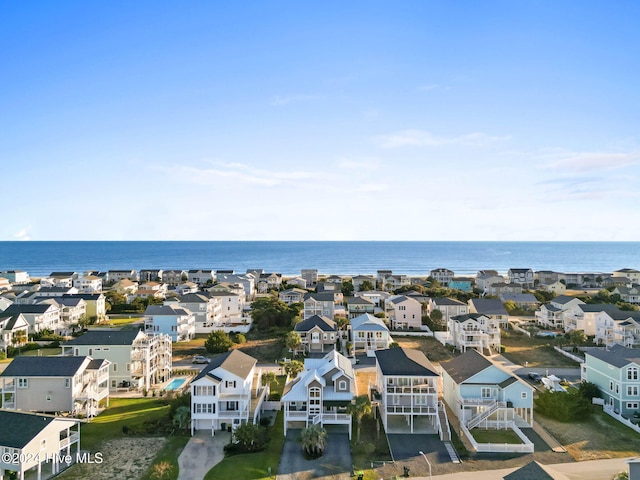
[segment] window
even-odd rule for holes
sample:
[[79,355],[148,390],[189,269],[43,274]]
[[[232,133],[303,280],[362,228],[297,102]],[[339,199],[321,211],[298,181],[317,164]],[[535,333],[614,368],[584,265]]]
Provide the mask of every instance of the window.
[[64,380],[65,388],[70,388],[71,384],[71,379],[69,378],[65,378]]
[[342,380],[338,382],[338,389],[341,390],[346,390],[347,388],[347,382],[344,380]]
[[630,385],[632,386],[627,386],[627,396],[638,396],[639,388],[637,385]]
[[195,403],[194,404],[193,413],[198,414],[202,413],[207,414],[211,414],[215,413],[215,404]]
[[113,372],[116,372],[117,370],[117,364],[115,363],[112,364],[113,370]]
[[18,388],[28,388],[28,378],[18,378]]
[[196,385],[194,391],[194,395],[197,396],[214,396],[215,394],[215,386],[211,385]]
[[636,367],[629,367],[627,371],[627,380],[638,380],[638,368]]
[[615,386],[615,392],[616,394],[619,393],[619,384],[616,383]]
[[489,387],[482,387],[481,390],[481,397],[484,398],[491,398],[491,388]]
[[46,398],[46,402],[51,402],[52,400],[52,396],[53,395],[49,394],[47,396],[46,394],[45,400]]
[[609,388],[612,392],[614,388],[614,382],[612,381],[610,381]]
[[130,371],[130,367],[131,367],[130,363],[127,363],[126,366],[126,371]]
[[236,381],[226,381],[225,383],[225,387],[228,388],[235,388],[236,386]]
[[627,402],[627,406],[626,408],[630,410],[635,410],[639,408],[639,403],[637,402]]
[[522,399],[526,399],[528,396],[527,392],[521,392],[521,397]]
[[116,382],[115,380],[111,380],[111,388],[116,388]]
[[234,401],[230,401],[226,402],[226,407],[227,411],[236,411],[238,408],[238,402]]

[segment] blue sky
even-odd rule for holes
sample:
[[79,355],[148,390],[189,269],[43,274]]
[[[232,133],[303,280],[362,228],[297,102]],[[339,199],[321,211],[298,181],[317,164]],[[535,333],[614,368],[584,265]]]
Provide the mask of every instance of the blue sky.
[[419,1],[397,2],[195,2],[0,2],[0,176],[5,207],[0,229],[1,240],[639,240],[640,170],[640,30],[640,3],[633,1]]

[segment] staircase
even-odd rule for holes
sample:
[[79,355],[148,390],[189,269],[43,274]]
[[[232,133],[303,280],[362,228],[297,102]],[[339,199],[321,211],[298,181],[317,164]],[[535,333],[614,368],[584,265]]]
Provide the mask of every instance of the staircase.
[[466,426],[469,430],[477,426],[484,420],[494,413],[501,407],[507,406],[504,402],[499,402],[495,401],[482,411],[474,416],[468,421]]
[[449,455],[452,462],[457,464],[461,463],[456,451],[452,444],[451,439],[450,427],[449,424],[445,406],[443,402],[439,402],[438,407],[438,416],[440,427],[440,435],[444,445]]

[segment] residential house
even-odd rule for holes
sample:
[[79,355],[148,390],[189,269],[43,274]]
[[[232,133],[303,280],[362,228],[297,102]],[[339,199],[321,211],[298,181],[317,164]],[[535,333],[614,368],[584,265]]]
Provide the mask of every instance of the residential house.
[[534,287],[534,273],[532,269],[528,268],[512,268],[508,270],[508,275],[509,283],[513,283],[521,285],[524,289],[529,289]]
[[118,293],[122,294],[126,296],[131,295],[136,293],[138,289],[138,283],[128,279],[123,279],[116,282],[111,286],[109,290]]
[[484,298],[478,299],[473,298],[468,301],[469,309],[469,313],[480,313],[497,321],[500,327],[505,328],[507,327],[509,315],[502,302],[498,299],[488,299]]
[[610,294],[618,294],[622,301],[634,304],[640,304],[640,286],[636,285],[631,287],[624,287],[618,286],[613,289]]
[[124,279],[128,279],[134,281],[138,281],[138,276],[136,270],[108,270],[106,276],[106,281],[110,283],[114,283],[120,280]]
[[485,349],[496,353],[500,352],[501,341],[499,324],[498,320],[486,315],[477,313],[463,314],[465,315],[454,316],[450,318],[448,328],[453,345],[462,352],[466,352],[467,349],[476,349],[482,353]]
[[348,318],[354,318],[366,313],[374,314],[376,306],[375,302],[364,296],[356,296],[347,298],[347,314]]
[[304,320],[315,315],[322,316],[331,319],[333,319],[335,315],[334,293],[330,292],[325,293],[307,293],[304,297],[303,304],[304,302],[304,307],[302,311],[302,319]]
[[294,277],[284,280],[287,285],[292,286],[303,289],[307,289],[308,288],[308,284],[306,280],[304,278],[300,277]]
[[596,314],[596,330],[594,342],[609,347],[615,344],[619,344],[629,348],[640,347],[640,312],[636,311],[624,311],[617,309],[609,309]]
[[498,297],[504,294],[518,294],[522,293],[522,285],[514,283],[499,282],[490,285],[485,291],[485,294],[497,296]]
[[640,411],[640,349],[628,348],[619,345],[615,345],[608,350],[592,349],[585,352],[585,361],[582,365],[581,373],[583,381],[587,381],[597,385],[605,402],[605,408],[609,408],[627,417],[632,417],[635,413]]
[[188,276],[185,270],[178,269],[174,269],[172,270],[164,270],[162,277],[162,282],[172,286],[175,286],[180,284],[187,280]]
[[399,296],[391,297],[385,302],[385,308],[387,317],[392,330],[414,329],[419,330],[422,325],[422,305],[416,300],[403,295]]
[[435,280],[443,286],[448,286],[450,281],[454,278],[454,272],[446,268],[437,268],[432,270],[431,269],[429,276],[434,280]]
[[197,293],[199,290],[198,284],[194,282],[188,281],[175,286],[175,292],[179,295],[185,295],[191,293]]
[[81,276],[73,280],[73,287],[77,288],[79,293],[101,293],[103,284],[102,278],[91,275],[86,276]]
[[31,281],[28,272],[21,270],[7,270],[0,272],[0,276],[8,279],[11,284],[18,285],[28,284]]
[[373,291],[355,291],[354,294],[355,296],[369,299],[374,303],[376,307],[382,307],[387,299],[391,296],[388,292],[372,290]]
[[20,297],[25,296],[25,299],[28,293],[32,293],[32,295],[28,297],[30,301],[22,301],[18,303],[36,303],[40,301],[45,298],[52,298],[59,297],[65,295],[69,295],[78,294],[79,290],[75,287],[59,286],[52,286],[50,287],[42,287],[35,291],[31,292],[24,292],[18,296]]
[[559,281],[555,281],[557,282],[554,282],[544,286],[544,290],[553,293],[557,295],[563,295],[566,291],[567,289],[565,284]]
[[0,292],[3,292],[10,291],[12,288],[11,282],[6,278],[0,276]]
[[216,274],[214,270],[210,269],[192,269],[187,271],[187,280],[191,282],[195,283],[201,286],[212,285],[216,280]]
[[242,317],[245,305],[244,300],[244,290],[241,288],[235,291],[223,290],[210,290],[207,295],[211,298],[219,302],[219,311],[220,321],[223,323],[233,318]]
[[402,287],[411,285],[411,279],[406,275],[400,274],[395,275],[389,275],[384,278],[382,285],[384,290],[392,292]]
[[303,288],[314,288],[318,280],[318,269],[301,269],[301,276],[306,282],[306,286]]
[[251,274],[239,275],[222,273],[219,269],[217,272],[217,278],[220,283],[239,284],[243,287],[245,294],[246,299],[249,303],[251,301],[255,298],[256,286],[256,281],[255,277]]
[[86,314],[88,319],[100,323],[106,319],[106,298],[104,294],[100,293],[95,293],[91,294],[85,293],[81,294],[64,294],[61,298],[82,298],[86,303]]
[[612,276],[607,278],[602,281],[602,285],[604,288],[615,287],[630,287],[634,284],[629,278],[621,276]]
[[304,369],[297,377],[286,384],[282,398],[282,402],[284,406],[284,433],[286,437],[288,428],[302,428],[316,423],[322,426],[331,425],[341,425],[348,433],[351,439],[351,428],[352,420],[347,408],[357,394],[355,375],[351,362],[337,351],[333,350],[320,359],[306,358],[304,362]]
[[184,341],[188,341],[194,338],[196,330],[195,322],[195,318],[192,312],[188,310],[172,304],[166,304],[164,305],[149,305],[144,312],[145,332],[151,335],[160,334],[169,336],[173,342]]
[[619,314],[619,310],[617,306],[613,304],[583,304],[576,305],[564,313],[564,331],[569,332],[573,330],[580,330],[587,336],[596,336],[596,318],[600,312],[609,312],[613,315]]
[[430,309],[429,314],[434,310],[439,310],[442,314],[442,325],[448,328],[449,321],[453,316],[462,315],[469,313],[469,306],[459,300],[445,297],[440,298],[432,298],[432,305]]
[[386,433],[437,433],[439,429],[438,402],[440,375],[436,369],[422,352],[418,350],[398,348],[375,351],[376,363],[376,389],[380,398],[378,407],[384,428]]
[[60,316],[60,308],[50,304],[41,303],[39,304],[32,304],[26,305],[12,304],[2,313],[9,315],[22,314],[29,325],[29,334],[40,332],[45,329],[50,331],[59,332],[62,327]]
[[75,415],[82,415],[89,418],[98,414],[99,403],[104,400],[108,406],[109,386],[109,360],[95,360],[87,356],[66,357],[62,356],[41,357],[37,356],[17,356],[0,375],[1,381],[1,395],[4,409],[40,412],[65,412]]
[[259,275],[257,287],[259,293],[266,293],[272,290],[279,290],[282,283],[282,275],[278,273],[263,273]]
[[74,286],[73,283],[80,275],[76,272],[53,272],[48,276],[42,277],[40,280],[40,285],[43,287],[65,287],[70,288]]
[[300,335],[302,342],[302,348],[307,352],[311,353],[331,351],[335,348],[337,339],[339,338],[336,323],[335,321],[329,318],[317,315],[314,315],[295,325],[294,330]]
[[215,292],[229,292],[233,293],[239,297],[240,302],[243,306],[247,303],[247,299],[244,287],[238,283],[231,283],[223,282],[212,286],[206,290],[212,294]]
[[172,367],[172,346],[171,337],[164,335],[148,335],[142,331],[136,330],[92,330],[63,344],[63,355],[82,356],[90,356],[95,359],[105,359],[111,361],[110,374],[110,391],[119,388],[133,388],[149,390],[152,385],[166,381],[171,377]]
[[364,283],[367,282],[370,284],[370,288],[375,288],[376,284],[376,279],[374,276],[364,275],[357,275],[352,278],[352,282],[354,287],[354,292],[359,292],[363,290],[363,285],[368,286]]
[[257,360],[239,350],[234,349],[213,359],[190,383],[191,395],[191,435],[200,430],[210,430],[213,436],[216,430],[230,428],[234,429],[241,424],[249,422],[255,412],[251,412],[252,386]]
[[[2,454],[0,461],[0,472],[4,478],[5,473],[8,478],[16,478],[20,480],[27,478],[34,478],[38,480],[56,475],[66,467],[64,460],[67,455],[75,462],[80,452],[80,421],[72,418],[55,417],[46,415],[12,411],[2,409],[0,413],[0,450]],[[10,477],[9,472],[15,472],[15,477]]]
[[144,283],[140,283],[136,292],[132,294],[127,295],[127,300],[129,303],[138,298],[144,299],[147,298],[153,298],[159,300],[166,298],[168,290],[167,284],[150,281]]
[[385,349],[389,348],[391,341],[389,330],[383,320],[368,313],[350,319],[351,332],[354,351],[364,350],[371,358],[376,350]]
[[163,281],[164,270],[160,269],[143,269],[139,271],[138,277],[139,281],[144,283],[147,282],[151,282],[162,283]]
[[453,277],[448,284],[448,288],[459,290],[465,292],[471,292],[473,287],[473,279],[466,277]]
[[506,370],[474,349],[470,349],[461,355],[449,361],[441,363],[443,383],[444,399],[452,413],[457,416],[463,433],[469,437],[469,430],[477,427],[493,429],[511,428],[522,438],[526,438],[520,427],[533,427],[533,398],[534,388],[514,374]]
[[496,270],[482,270],[477,273],[475,280],[476,288],[486,293],[488,289],[492,284],[504,282],[505,280],[504,276],[500,276]]
[[333,299],[335,305],[341,305],[344,301],[344,296],[341,289],[342,284],[340,283],[322,282],[318,282],[316,286],[316,292],[319,294],[333,293]]
[[293,289],[284,290],[278,293],[279,299],[288,305],[290,305],[293,303],[301,303],[304,301],[304,297],[308,292],[305,290],[298,288],[291,288]]
[[25,318],[22,314],[7,314],[1,311],[0,312],[0,350],[6,352],[8,346],[15,347],[24,344],[28,338],[28,331],[29,325]]
[[58,305],[60,309],[60,318],[65,327],[79,323],[82,318],[87,318],[87,303],[83,298],[77,297],[58,297],[54,300]]
[[640,284],[640,271],[636,269],[630,268],[622,268],[624,269],[617,270],[613,272],[613,278],[621,277],[625,277],[629,279],[633,283]]
[[12,300],[7,297],[3,296],[0,296],[0,312],[4,312],[8,307],[14,303]]
[[342,277],[338,275],[331,275],[327,277],[326,276],[324,283],[330,283],[337,284],[339,288],[343,281],[343,277]]
[[538,271],[534,273],[534,278],[538,281],[539,285],[544,286],[552,284],[558,282],[563,279],[560,273],[546,270]]
[[499,297],[502,302],[514,302],[517,306],[526,310],[535,310],[540,303],[537,298],[532,294],[514,293],[502,293]]
[[191,312],[194,316],[196,333],[207,333],[220,327],[223,322],[221,298],[204,292],[184,295],[180,297],[167,300],[164,304],[173,304]]
[[570,315],[573,307],[585,303],[575,297],[565,295],[561,295],[554,298],[548,303],[541,305],[539,309],[535,311],[536,323],[541,326],[550,328],[563,330],[564,328],[565,315]]

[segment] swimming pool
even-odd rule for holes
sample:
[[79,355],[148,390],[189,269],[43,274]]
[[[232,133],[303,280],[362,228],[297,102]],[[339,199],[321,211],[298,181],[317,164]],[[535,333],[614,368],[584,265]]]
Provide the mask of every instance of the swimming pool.
[[187,378],[173,378],[164,388],[164,390],[176,390],[182,386],[185,382]]

